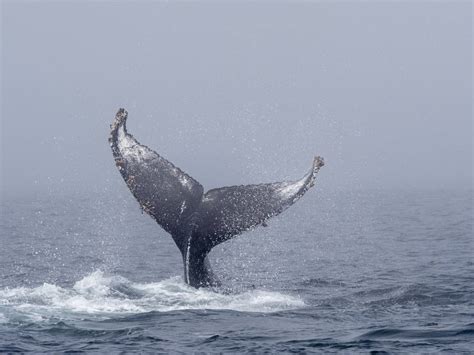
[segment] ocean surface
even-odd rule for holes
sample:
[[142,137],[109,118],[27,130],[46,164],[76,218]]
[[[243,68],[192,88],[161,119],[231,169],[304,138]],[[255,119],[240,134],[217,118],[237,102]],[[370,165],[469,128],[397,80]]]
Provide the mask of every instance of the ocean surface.
[[286,212],[270,221],[268,227],[260,227],[217,247],[210,255],[213,268],[225,286],[221,293],[188,287],[183,281],[183,268],[180,253],[168,235],[140,209],[124,185],[122,193],[40,193],[2,198],[0,234],[0,352],[56,352],[73,351],[96,352],[235,352],[274,353],[280,352],[363,353],[474,353],[474,286],[473,191],[357,191],[323,192],[317,186]]

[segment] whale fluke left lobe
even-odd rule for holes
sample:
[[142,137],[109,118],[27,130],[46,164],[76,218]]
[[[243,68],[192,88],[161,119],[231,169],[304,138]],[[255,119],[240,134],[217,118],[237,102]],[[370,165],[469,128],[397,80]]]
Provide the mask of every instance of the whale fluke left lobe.
[[182,242],[179,238],[182,220],[189,216],[200,203],[204,188],[195,180],[170,162],[148,147],[138,142],[126,129],[126,123],[128,115],[126,110],[120,109],[117,113],[114,121],[111,126],[110,143],[117,166],[124,180],[144,211],[154,218],[167,232],[171,233],[181,250]]

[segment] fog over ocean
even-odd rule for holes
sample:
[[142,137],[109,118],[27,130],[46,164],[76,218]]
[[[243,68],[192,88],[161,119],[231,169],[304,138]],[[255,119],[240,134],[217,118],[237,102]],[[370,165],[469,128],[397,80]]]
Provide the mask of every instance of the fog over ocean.
[[[0,352],[126,352],[383,353],[471,353],[473,336],[473,289],[472,28],[472,2],[401,2],[379,1],[275,3],[149,2],[35,2],[10,0],[1,2],[2,34],[1,71]],[[183,260],[171,237],[140,209],[117,170],[108,141],[110,126],[119,106],[129,111],[128,130],[139,140],[173,162],[208,189],[217,187],[298,179],[309,169],[314,154],[326,159],[313,187],[292,207],[262,226],[215,247],[208,258],[223,287],[219,290],[195,289],[184,283]]]

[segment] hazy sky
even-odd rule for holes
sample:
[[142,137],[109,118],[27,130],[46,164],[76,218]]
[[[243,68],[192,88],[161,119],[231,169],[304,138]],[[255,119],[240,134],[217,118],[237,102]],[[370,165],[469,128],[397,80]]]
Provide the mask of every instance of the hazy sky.
[[114,165],[108,142],[109,126],[119,106],[129,110],[128,129],[138,140],[150,146],[201,182],[205,188],[236,184],[277,181],[301,176],[309,169],[314,153],[324,156],[328,164],[321,170],[319,185],[323,189],[398,188],[469,188],[472,184],[472,5],[470,1],[418,2],[406,1],[376,2],[252,3],[113,1],[41,2],[2,1],[2,124],[1,147],[3,192],[16,193],[46,189],[57,191],[92,189],[96,191],[127,189]]

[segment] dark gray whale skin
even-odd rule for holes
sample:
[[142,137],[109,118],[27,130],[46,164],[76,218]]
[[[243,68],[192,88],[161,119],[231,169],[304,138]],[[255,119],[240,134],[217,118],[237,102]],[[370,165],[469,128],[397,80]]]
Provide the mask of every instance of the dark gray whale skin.
[[280,213],[297,201],[314,183],[317,172],[324,164],[324,159],[315,156],[311,170],[301,180],[263,184],[234,186],[211,189],[205,193],[201,184],[148,147],[139,143],[126,129],[127,113],[122,107],[117,113],[113,122],[109,139],[116,165],[130,190],[139,203],[143,211],[150,215],[158,224],[170,234],[181,252],[183,258],[185,282],[194,287],[219,287],[220,283],[213,273],[207,257],[213,247],[259,225],[265,225],[266,220]]

